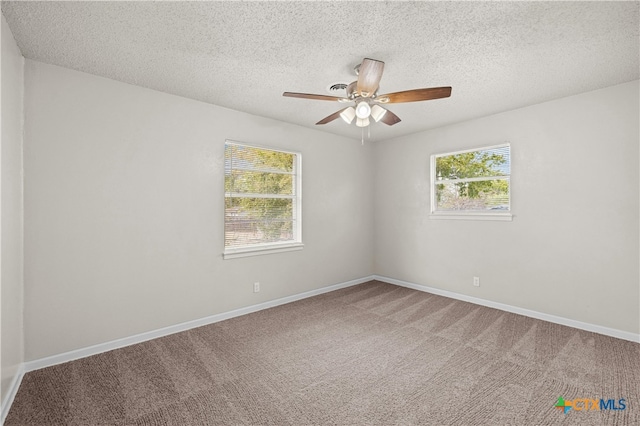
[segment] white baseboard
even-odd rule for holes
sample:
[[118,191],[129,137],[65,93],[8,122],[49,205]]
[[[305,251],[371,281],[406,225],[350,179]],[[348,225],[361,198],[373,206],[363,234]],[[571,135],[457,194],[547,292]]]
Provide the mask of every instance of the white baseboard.
[[361,278],[278,299],[195,320],[111,341],[67,352],[24,363],[24,371],[28,372],[90,356],[176,333],[243,315],[296,301],[373,280],[373,276]]
[[462,294],[395,279],[389,277],[374,275],[374,279],[392,284],[401,286],[417,290],[488,307],[550,322],[579,329],[609,336],[626,340],[633,342],[640,343],[640,334],[628,332],[574,320],[505,304]]
[[530,317],[554,323],[597,333],[634,342],[640,342],[640,334],[633,333],[582,322],[492,301],[417,284],[378,275],[373,275],[282,298],[187,322],[95,345],[24,363],[23,373],[105,352],[191,329],[288,303],[366,282],[374,279],[392,284],[468,302]]
[[25,373],[39,369],[90,356],[191,329],[303,299],[370,281],[375,280],[455,299],[460,300],[558,324],[601,334],[634,342],[640,343],[640,335],[543,313],[435,288],[377,275],[365,277],[282,298],[187,322],[140,334],[36,360],[23,363],[18,370],[1,405],[0,425],[3,424]]
[[20,385],[25,372],[24,364],[20,364],[13,379],[10,384],[8,391],[1,403],[0,418],[0,425],[3,425]]

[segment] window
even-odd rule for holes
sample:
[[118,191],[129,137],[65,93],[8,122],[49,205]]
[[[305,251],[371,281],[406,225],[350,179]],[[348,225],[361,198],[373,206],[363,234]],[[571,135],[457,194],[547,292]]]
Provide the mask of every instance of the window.
[[510,144],[505,144],[477,149],[431,155],[431,218],[472,219],[511,220],[510,195]]
[[230,258],[292,250],[302,248],[301,239],[301,155],[297,153],[268,149],[226,141],[225,146],[225,197],[224,258]]

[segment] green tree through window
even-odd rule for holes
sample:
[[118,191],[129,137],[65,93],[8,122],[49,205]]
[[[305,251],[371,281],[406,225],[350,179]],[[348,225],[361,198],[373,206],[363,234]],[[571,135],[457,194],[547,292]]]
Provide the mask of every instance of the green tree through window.
[[432,165],[435,169],[434,177],[435,204],[432,208],[433,212],[444,211],[463,211],[510,210],[510,145],[504,145],[471,151],[436,155],[432,157]]
[[299,154],[266,149],[237,144],[227,143],[225,147],[225,247],[238,247],[292,241],[298,241],[297,221],[299,216],[297,207],[298,197],[297,179]]

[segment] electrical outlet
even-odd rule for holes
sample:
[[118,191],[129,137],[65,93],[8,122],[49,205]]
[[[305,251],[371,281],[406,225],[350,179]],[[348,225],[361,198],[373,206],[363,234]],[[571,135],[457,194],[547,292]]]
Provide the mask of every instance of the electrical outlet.
[[254,293],[256,293],[260,291],[260,284],[259,282],[255,282],[254,285],[253,289]]
[[481,286],[480,285],[480,278],[478,277],[473,277],[473,285],[477,287]]

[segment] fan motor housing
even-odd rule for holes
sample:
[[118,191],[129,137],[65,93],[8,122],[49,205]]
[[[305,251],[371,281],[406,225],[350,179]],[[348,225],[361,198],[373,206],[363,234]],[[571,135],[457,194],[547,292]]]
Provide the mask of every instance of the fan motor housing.
[[352,99],[356,96],[355,95],[357,92],[356,87],[357,89],[357,81],[354,81],[348,85],[346,89],[347,95],[347,96]]

